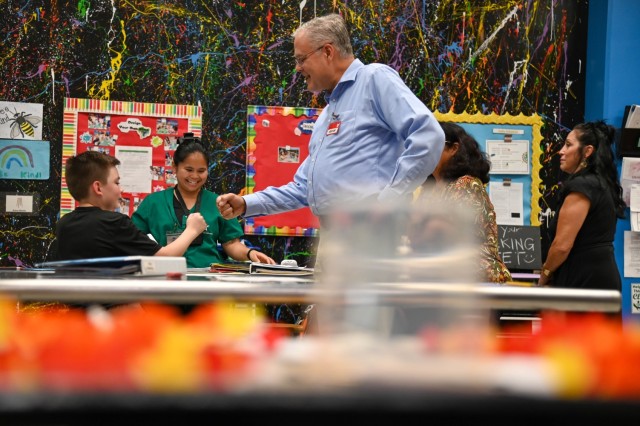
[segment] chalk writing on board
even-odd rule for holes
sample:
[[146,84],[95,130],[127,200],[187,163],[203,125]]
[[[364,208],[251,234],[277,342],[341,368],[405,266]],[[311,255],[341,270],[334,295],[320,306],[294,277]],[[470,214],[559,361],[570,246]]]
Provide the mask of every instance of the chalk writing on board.
[[499,239],[498,248],[502,259],[510,269],[539,269],[541,265],[540,232],[538,226],[505,226],[499,225],[498,228]]

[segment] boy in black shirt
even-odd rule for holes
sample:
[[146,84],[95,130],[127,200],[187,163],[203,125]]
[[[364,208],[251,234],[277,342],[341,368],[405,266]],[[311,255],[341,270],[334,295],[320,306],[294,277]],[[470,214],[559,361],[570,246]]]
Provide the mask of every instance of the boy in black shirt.
[[116,212],[121,195],[120,178],[117,167],[121,162],[114,157],[95,151],[86,151],[67,160],[65,170],[67,186],[71,195],[79,204],[75,210],[63,216],[58,222],[56,229],[57,259],[65,260],[89,258],[138,255],[151,256],[182,256],[194,239],[206,229],[206,222],[200,213],[193,213],[188,217],[186,229],[177,239],[163,247],[143,233],[135,226],[128,215]]

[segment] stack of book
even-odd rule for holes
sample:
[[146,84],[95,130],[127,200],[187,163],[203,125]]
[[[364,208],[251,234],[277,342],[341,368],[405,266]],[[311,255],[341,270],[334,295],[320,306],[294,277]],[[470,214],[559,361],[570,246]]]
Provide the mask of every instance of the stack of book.
[[308,276],[313,275],[315,269],[311,268],[283,265],[261,263],[257,262],[232,262],[230,263],[212,263],[210,266],[210,272],[219,273],[251,274],[272,275],[301,276]]
[[211,263],[209,271],[215,273],[224,273],[247,274],[250,272],[249,267],[250,266],[249,262],[232,262],[228,263]]

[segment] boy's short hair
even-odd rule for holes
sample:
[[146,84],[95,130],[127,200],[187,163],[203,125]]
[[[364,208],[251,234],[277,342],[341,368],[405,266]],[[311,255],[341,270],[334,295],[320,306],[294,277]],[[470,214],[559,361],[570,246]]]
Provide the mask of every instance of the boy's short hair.
[[76,200],[82,200],[88,198],[90,188],[94,181],[99,181],[106,184],[111,168],[119,165],[120,161],[116,158],[106,154],[96,151],[86,151],[82,153],[67,159],[65,169],[65,177],[68,189],[72,197]]

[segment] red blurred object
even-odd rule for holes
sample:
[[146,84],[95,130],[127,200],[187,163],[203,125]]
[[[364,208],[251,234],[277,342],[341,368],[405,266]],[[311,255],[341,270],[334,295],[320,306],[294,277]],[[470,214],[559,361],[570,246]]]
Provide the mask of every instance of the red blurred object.
[[568,354],[579,354],[587,360],[589,371],[584,373],[594,376],[589,388],[584,390],[585,395],[609,398],[640,398],[640,329],[636,326],[623,327],[621,318],[597,313],[564,313],[550,312],[542,314],[540,330],[524,339],[521,332],[518,338],[503,338],[498,340],[497,348],[499,353],[506,354],[522,353],[539,355],[553,360],[558,357],[558,350]]
[[[36,309],[17,313],[15,301],[0,301],[0,389],[36,390],[40,389],[74,391],[82,390],[101,391],[123,391],[140,390],[139,371],[134,371],[142,356],[153,356],[159,339],[164,339],[168,330],[185,327],[196,336],[206,336],[193,342],[203,347],[192,356],[199,358],[193,365],[204,365],[205,385],[217,387],[246,372],[256,356],[265,352],[264,348],[250,355],[237,347],[240,341],[253,333],[259,333],[260,346],[274,345],[274,331],[260,328],[261,320],[246,322],[246,312],[240,322],[244,328],[234,331],[237,335],[230,334],[222,329],[235,321],[233,311],[223,310],[214,303],[200,305],[188,316],[182,316],[178,308],[153,302],[120,306],[108,311],[95,311],[80,309]],[[175,347],[176,355],[183,348]]]

